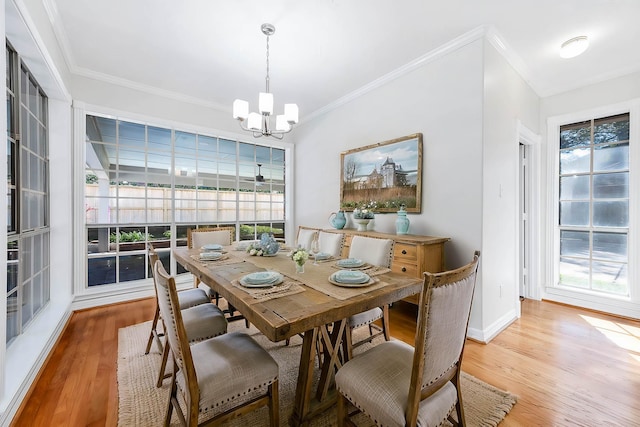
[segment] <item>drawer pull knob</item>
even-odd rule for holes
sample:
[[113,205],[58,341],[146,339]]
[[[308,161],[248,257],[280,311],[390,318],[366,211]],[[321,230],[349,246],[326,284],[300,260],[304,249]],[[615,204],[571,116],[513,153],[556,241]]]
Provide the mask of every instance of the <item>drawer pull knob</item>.
[[402,272],[406,272],[407,271],[406,267],[403,267],[402,270]]
[[406,250],[402,250],[402,254],[404,255],[407,254]]

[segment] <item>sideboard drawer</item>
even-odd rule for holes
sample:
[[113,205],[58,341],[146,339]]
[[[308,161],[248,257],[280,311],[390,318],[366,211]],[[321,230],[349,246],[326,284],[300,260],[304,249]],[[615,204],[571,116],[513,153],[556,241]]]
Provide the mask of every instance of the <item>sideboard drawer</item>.
[[420,277],[421,272],[418,272],[417,266],[414,262],[413,264],[409,263],[399,262],[395,260],[392,264],[391,269],[394,272],[405,274],[412,277]]
[[393,262],[404,262],[415,263],[417,260],[417,247],[418,246],[395,242],[394,247]]

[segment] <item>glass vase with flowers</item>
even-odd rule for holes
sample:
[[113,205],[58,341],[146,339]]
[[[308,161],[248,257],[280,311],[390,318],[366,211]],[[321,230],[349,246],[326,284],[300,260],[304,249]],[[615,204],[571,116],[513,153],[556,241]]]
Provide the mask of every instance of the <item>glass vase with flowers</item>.
[[290,254],[290,258],[294,261],[296,268],[296,273],[304,273],[304,263],[309,259],[309,254],[305,248],[299,247],[293,250]]

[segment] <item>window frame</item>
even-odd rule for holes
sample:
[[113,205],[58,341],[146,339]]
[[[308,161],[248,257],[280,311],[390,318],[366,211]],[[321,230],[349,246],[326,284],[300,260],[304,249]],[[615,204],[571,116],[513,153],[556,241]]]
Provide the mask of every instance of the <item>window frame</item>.
[[[546,266],[546,282],[543,288],[542,298],[549,300],[625,316],[636,317],[640,311],[640,284],[637,279],[640,272],[640,266],[637,261],[640,254],[636,248],[639,241],[640,217],[640,198],[638,194],[640,187],[640,118],[640,98],[631,101],[553,117],[547,118],[547,180],[546,184],[547,194],[546,245],[547,249]],[[560,177],[559,164],[560,126],[590,120],[596,118],[612,116],[629,113],[629,198],[628,255],[628,276],[629,296],[606,294],[558,286],[559,278],[560,243],[559,208],[559,181]]]
[[[11,123],[8,127],[7,138],[12,145],[10,170],[12,181],[8,181],[8,190],[14,190],[13,203],[7,215],[13,219],[8,218],[7,239],[7,282],[15,280],[15,286],[4,295],[8,305],[6,315],[7,320],[6,343],[8,349],[18,337],[23,334],[36,317],[51,301],[50,259],[50,201],[48,97],[18,52],[6,40],[7,76],[7,92]],[[10,333],[9,318],[15,316],[14,327]],[[29,179],[27,183],[22,179],[25,166]],[[9,315],[10,306],[15,306],[15,314]],[[32,206],[34,199],[38,199],[41,203]],[[9,300],[15,298],[15,304],[9,304]],[[29,160],[24,164],[23,159]],[[14,268],[18,269],[12,274]]]
[[[86,116],[94,116],[134,123],[138,123],[149,127],[164,128],[171,130],[171,140],[172,167],[175,167],[175,156],[179,154],[174,147],[176,133],[194,133],[200,136],[231,140],[239,147],[238,143],[246,143],[253,146],[279,149],[283,151],[283,168],[290,169],[293,156],[293,144],[281,141],[263,140],[252,140],[246,135],[236,135],[190,125],[173,122],[167,123],[160,119],[151,117],[142,117],[131,113],[107,111],[103,108],[91,107],[78,103],[74,103],[74,117],[81,122],[83,126],[77,126],[73,136],[78,141],[78,134],[85,135]],[[74,268],[74,274],[80,278],[80,283],[76,282],[76,293],[81,296],[104,292],[108,293],[126,287],[128,291],[135,292],[149,287],[150,281],[148,277],[144,279],[113,284],[88,287],[87,270],[88,257],[86,246],[74,249],[74,256],[83,266],[82,271]],[[75,185],[82,188],[81,198],[76,195],[77,212],[84,214],[84,178],[85,174],[84,161],[86,148],[84,140],[81,144],[76,144],[75,148],[82,147],[82,150],[74,150],[76,158],[82,152],[82,165],[75,164],[75,175],[82,178],[76,179]],[[291,196],[294,186],[285,170],[284,182],[284,216],[282,220],[273,219],[265,221],[269,224],[283,225],[286,231],[291,217]],[[201,221],[199,217],[187,224],[202,226],[219,223],[221,225],[235,225],[239,234],[241,225],[248,224],[261,225],[265,222],[257,218],[253,221],[240,221],[236,219],[235,224],[229,224],[229,221]],[[182,221],[178,222],[173,216],[171,226],[172,236],[176,234],[176,229],[188,223]],[[167,267],[175,274],[180,272],[173,258]],[[81,236],[86,236],[90,225],[81,220],[82,224]],[[114,223],[109,225],[105,224],[99,225],[114,229],[127,226],[123,224]],[[248,163],[239,158],[236,150],[236,172],[240,164]],[[140,226],[164,225],[146,222]],[[178,243],[172,238],[171,247],[175,247]],[[175,184],[175,178],[172,178],[172,189]],[[169,252],[171,248],[164,248],[164,252]],[[146,254],[146,250],[142,250],[140,254]],[[266,175],[264,167],[261,174]],[[254,164],[256,160],[248,162]],[[170,201],[175,204],[174,198]]]

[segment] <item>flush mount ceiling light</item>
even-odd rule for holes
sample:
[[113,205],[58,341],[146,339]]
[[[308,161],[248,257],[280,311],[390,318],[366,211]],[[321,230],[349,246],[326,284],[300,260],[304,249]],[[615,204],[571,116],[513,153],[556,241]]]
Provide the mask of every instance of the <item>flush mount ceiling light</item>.
[[560,56],[563,58],[572,58],[577,56],[581,54],[587,50],[589,44],[588,40],[586,36],[580,36],[569,39],[562,44],[560,50]]
[[239,121],[242,129],[246,131],[252,132],[254,137],[270,136],[278,139],[282,139],[285,133],[290,132],[294,124],[298,123],[298,106],[295,104],[284,104],[284,115],[276,115],[275,130],[271,126],[271,116],[273,113],[273,95],[269,90],[269,37],[275,33],[275,27],[271,24],[266,23],[261,26],[262,33],[266,36],[266,91],[259,93],[259,113],[253,112],[249,113],[249,105],[247,101],[236,99],[233,104],[233,117]]

